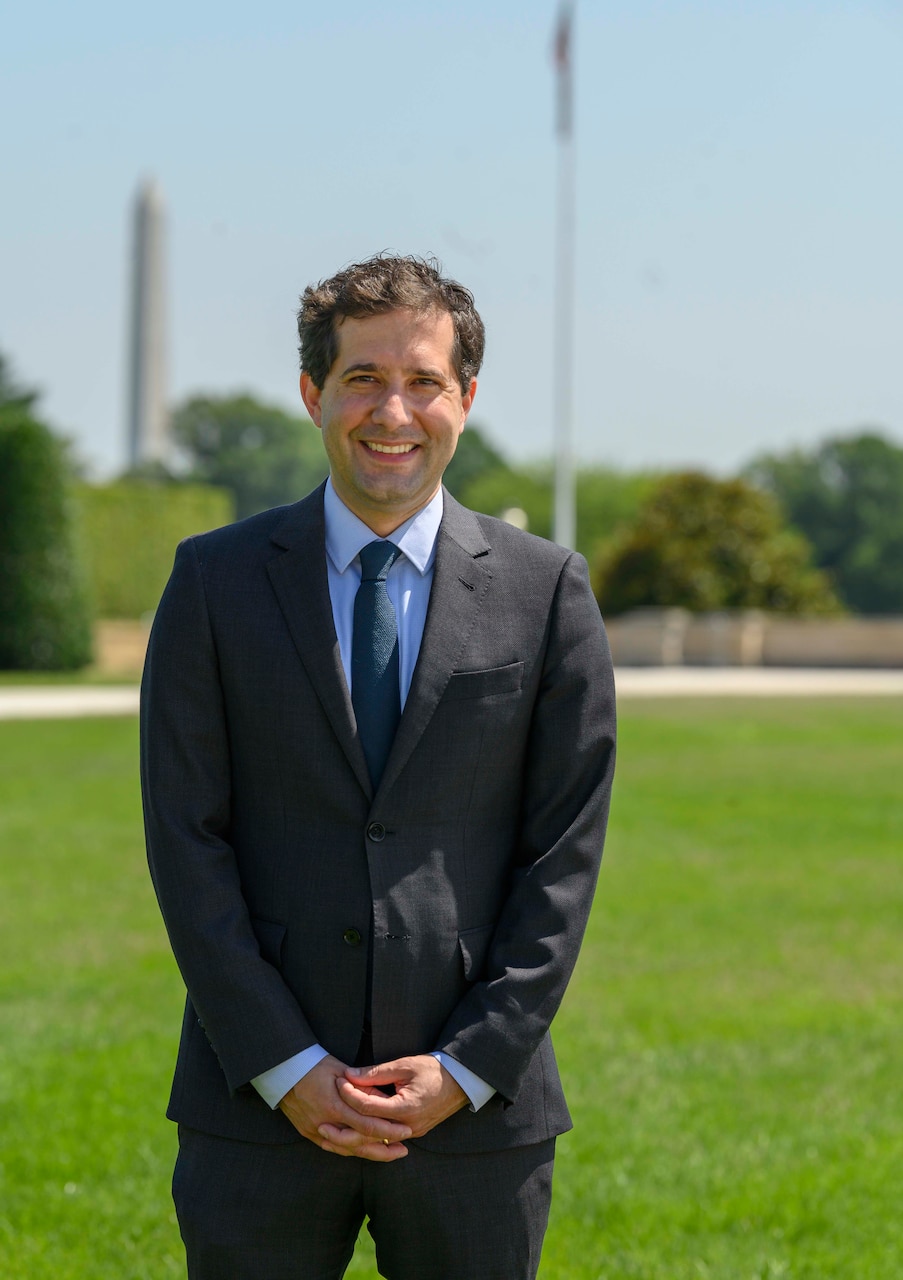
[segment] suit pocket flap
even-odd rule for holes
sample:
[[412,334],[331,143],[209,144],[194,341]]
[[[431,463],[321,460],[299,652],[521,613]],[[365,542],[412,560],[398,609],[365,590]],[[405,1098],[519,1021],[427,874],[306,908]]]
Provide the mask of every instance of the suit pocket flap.
[[444,697],[447,700],[479,698],[519,691],[522,683],[524,663],[519,661],[502,667],[473,671],[453,672],[449,680]]
[[465,975],[470,981],[474,981],[480,976],[491,937],[495,926],[491,924],[459,932],[458,939],[463,961]]
[[253,930],[258,941],[262,958],[277,968],[281,967],[282,948],[286,930],[285,924],[256,917],[252,917],[251,922]]

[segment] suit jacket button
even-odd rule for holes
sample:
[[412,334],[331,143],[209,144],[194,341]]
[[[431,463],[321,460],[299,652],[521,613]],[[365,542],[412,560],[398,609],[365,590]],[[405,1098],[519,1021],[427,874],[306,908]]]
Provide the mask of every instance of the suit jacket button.
[[343,941],[348,945],[352,947],[356,947],[360,945],[361,941],[361,933],[355,928],[352,927],[345,930],[343,934]]
[[378,822],[372,822],[367,829],[367,835],[369,839],[375,842],[380,842],[385,838],[386,830],[383,824]]

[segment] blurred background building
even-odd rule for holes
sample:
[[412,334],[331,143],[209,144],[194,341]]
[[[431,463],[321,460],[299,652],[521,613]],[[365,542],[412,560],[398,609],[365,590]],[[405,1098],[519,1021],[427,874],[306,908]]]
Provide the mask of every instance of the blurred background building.
[[165,463],[169,452],[166,365],[166,316],[165,227],[163,198],[157,184],[149,178],[137,190],[133,209],[131,286],[129,316],[127,425],[128,463],[132,470],[148,463]]

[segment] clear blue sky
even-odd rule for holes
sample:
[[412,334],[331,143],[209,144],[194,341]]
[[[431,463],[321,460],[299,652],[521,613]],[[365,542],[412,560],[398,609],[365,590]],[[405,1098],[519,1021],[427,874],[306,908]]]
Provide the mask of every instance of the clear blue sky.
[[[434,253],[475,292],[490,338],[474,416],[515,461],[551,453],[554,182],[552,0],[462,0],[440,8],[402,0],[331,5],[158,0],[154,5],[36,0],[9,8],[3,22],[3,197],[0,203],[0,344],[23,380],[43,387],[46,415],[104,472],[123,464],[128,213],[143,175],[155,175],[168,203],[171,397],[241,388],[294,408],[297,380],[293,310],[303,284],[382,248]],[[903,443],[903,5],[896,0],[711,0],[580,0],[576,36],[578,195],[577,445],[580,458],[628,466],[700,464],[724,471],[755,454],[873,423]]]

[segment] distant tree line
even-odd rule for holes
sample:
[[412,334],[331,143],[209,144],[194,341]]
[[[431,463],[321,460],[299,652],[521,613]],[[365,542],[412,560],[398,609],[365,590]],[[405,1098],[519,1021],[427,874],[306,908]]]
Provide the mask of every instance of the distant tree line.
[[[132,475],[136,478],[214,484],[232,492],[237,519],[293,500],[310,491],[327,476],[328,467],[319,432],[308,418],[256,400],[248,392],[225,396],[191,396],[175,408],[172,418],[172,434],[179,458],[168,471],[157,466]],[[472,423],[466,427],[444,478],[448,490],[468,506],[495,515],[517,508],[524,512],[529,530],[543,537],[552,536],[552,468],[547,465],[513,467],[490,441],[484,428]],[[652,490],[657,477],[650,473],[627,473],[608,468],[583,469],[577,479],[578,547],[589,559],[619,525],[633,517],[641,500]]]
[[[789,612],[903,613],[903,450],[873,431],[827,441],[813,450],[758,457],[738,479],[718,480],[693,472],[676,475],[598,467],[580,469],[577,479],[577,548],[590,560],[601,606],[611,614],[643,604],[680,605],[692,609],[759,608]],[[245,395],[192,397],[175,409],[173,433],[182,458],[182,479],[220,485],[232,492],[238,517],[295,499],[325,478],[327,467],[318,432],[308,420]],[[520,509],[531,532],[551,537],[554,478],[550,464],[513,466],[477,424],[468,424],[444,479],[449,490],[469,507],[497,515]]]
[[[36,393],[20,386],[0,354],[0,668],[73,669],[89,661],[92,609],[106,616],[127,616],[153,609],[179,536],[295,500],[322,481],[328,469],[319,433],[309,420],[245,394],[190,396],[173,410],[174,463],[140,468],[110,486],[76,486],[72,452],[39,418]],[[778,612],[903,614],[903,449],[873,429],[833,438],[811,449],[759,456],[736,478],[722,480],[700,473],[627,472],[608,467],[582,468],[577,477],[577,548],[587,557],[602,611],[613,615],[642,605],[678,605],[693,610],[759,608]],[[539,536],[552,536],[553,476],[550,464],[513,466],[479,425],[468,424],[444,479],[450,491],[469,507],[519,521]]]
[[745,470],[747,480],[775,496],[789,522],[807,538],[813,549],[814,563],[828,575],[842,601],[852,611],[867,614],[903,614],[903,450],[872,429],[846,437],[836,436],[811,449],[762,455]]

